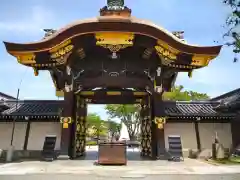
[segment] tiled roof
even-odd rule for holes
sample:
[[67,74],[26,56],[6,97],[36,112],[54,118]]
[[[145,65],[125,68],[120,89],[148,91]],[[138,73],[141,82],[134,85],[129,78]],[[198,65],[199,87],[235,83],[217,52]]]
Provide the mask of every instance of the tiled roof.
[[215,108],[219,103],[220,102],[202,101],[183,102],[179,101],[181,102],[166,102],[165,107],[165,111],[167,115],[172,116],[233,116],[236,114],[230,113],[226,113],[218,112]]
[[10,108],[6,110],[1,113],[1,115],[58,115],[62,106],[63,101],[45,100],[28,100],[24,101],[19,101],[17,104],[16,101],[5,101],[5,105],[6,103],[9,107]]
[[228,98],[236,95],[240,95],[240,88],[236,89],[227,93],[221,95],[211,99],[211,101],[220,101],[220,100]]
[[218,109],[225,108],[238,107],[236,108],[240,109],[240,88],[235,90],[234,90],[227,93],[219,96],[212,99],[210,100],[212,101],[216,101],[220,102],[219,106],[217,107]]
[[0,101],[0,113],[10,108],[9,107],[9,106],[6,105],[8,104],[4,103],[6,102]]
[[4,93],[0,92],[0,101],[2,96],[2,98],[5,98],[11,100],[17,99],[15,97],[8,95]]
[[[165,102],[165,109],[166,115],[171,116],[219,116],[221,117],[232,116],[235,114],[231,113],[227,113],[219,112],[214,108],[220,103],[218,102],[207,101],[203,102],[199,101],[193,102],[174,102],[169,101]],[[18,109],[16,112],[16,101],[6,101],[6,103],[9,107],[9,109],[2,112],[0,115],[19,115],[24,116],[22,115],[46,116],[50,115],[51,116],[58,116],[61,109],[63,105],[63,101],[53,101],[47,100],[49,101],[40,100],[42,101],[34,100],[31,100],[27,101],[19,101],[18,105]]]

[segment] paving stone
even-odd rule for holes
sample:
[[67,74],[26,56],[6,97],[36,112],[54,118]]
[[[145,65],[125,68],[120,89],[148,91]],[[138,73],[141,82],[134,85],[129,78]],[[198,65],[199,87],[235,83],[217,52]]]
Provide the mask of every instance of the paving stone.
[[127,166],[97,166],[93,165],[93,161],[79,160],[71,161],[73,160],[67,160],[48,162],[33,161],[29,162],[12,163],[0,165],[0,174],[25,174],[48,173],[52,174],[56,173],[63,174],[76,174],[89,175],[93,174],[97,176],[114,177],[119,177],[127,175],[137,176],[138,175],[152,175],[175,174],[204,174],[239,173],[240,171],[240,166],[215,166],[196,160],[192,160],[186,159],[185,161],[180,163],[176,163],[165,161],[130,161]]

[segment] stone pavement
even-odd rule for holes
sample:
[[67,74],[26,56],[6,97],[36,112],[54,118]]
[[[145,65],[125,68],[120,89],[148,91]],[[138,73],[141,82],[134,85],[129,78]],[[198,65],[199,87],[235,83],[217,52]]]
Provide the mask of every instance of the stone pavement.
[[183,162],[154,161],[129,161],[127,166],[95,166],[92,160],[58,160],[51,162],[29,161],[0,165],[0,175],[11,175],[50,174],[71,174],[92,175],[100,177],[142,177],[148,175],[186,174],[190,175],[203,174],[231,174],[240,173],[240,166],[216,166],[190,159],[187,159]]
[[124,180],[131,180],[135,179],[148,180],[239,180],[240,178],[240,174],[227,174],[201,175],[170,175],[172,174],[166,175],[156,175],[136,176],[131,176],[125,177],[127,176],[119,177],[109,177],[99,176],[89,175],[69,174],[30,174],[28,175],[0,175],[0,179],[3,180],[80,180]]
[[34,161],[30,161],[18,162],[6,164],[0,164],[0,179],[2,180],[3,175],[12,175],[10,176],[19,175],[42,175],[46,174],[63,175],[63,176],[67,174],[84,176],[112,178],[129,177],[142,177],[158,175],[204,175],[235,174],[240,173],[240,166],[233,165],[229,166],[220,166],[212,165],[207,163],[192,159],[186,159],[182,162],[172,162],[160,160],[157,161],[143,160],[140,158],[138,150],[128,149],[127,154],[128,158],[128,162],[127,166],[97,166],[93,164],[97,159],[97,151],[96,147],[92,147],[87,149],[87,155],[85,159],[81,160],[57,160],[52,162]]

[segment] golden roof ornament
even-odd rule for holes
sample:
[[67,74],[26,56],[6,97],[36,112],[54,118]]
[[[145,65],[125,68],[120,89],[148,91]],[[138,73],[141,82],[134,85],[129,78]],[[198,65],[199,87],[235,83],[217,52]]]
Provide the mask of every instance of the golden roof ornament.
[[129,7],[124,6],[124,0],[107,0],[107,6],[106,6],[101,9],[100,10],[100,16],[117,16],[130,17],[131,15],[131,9],[127,8]]
[[107,0],[107,5],[108,9],[109,9],[118,10],[116,9],[120,10],[124,8],[124,0]]

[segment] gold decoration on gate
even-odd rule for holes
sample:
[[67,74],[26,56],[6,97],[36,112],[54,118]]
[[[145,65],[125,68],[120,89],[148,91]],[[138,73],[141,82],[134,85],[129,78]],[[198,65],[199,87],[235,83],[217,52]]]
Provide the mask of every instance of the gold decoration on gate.
[[124,49],[130,46],[128,45],[115,45],[105,44],[103,45],[99,45],[105,48],[110,50],[112,53],[115,53],[122,49]]
[[63,48],[71,44],[72,41],[71,40],[67,40],[61,43],[49,50],[50,53],[53,53],[58,51],[58,50]]
[[73,122],[71,117],[61,117],[60,119],[60,123],[64,124],[63,125],[63,128],[68,128],[69,127],[69,123],[70,124]]
[[63,56],[59,57],[60,58],[52,59],[52,60],[56,61],[58,65],[61,64],[65,64],[67,61],[72,52],[71,50],[70,52],[69,52]]
[[85,96],[92,96],[96,93],[93,91],[82,91],[81,90],[80,95]]
[[194,54],[192,58],[192,60],[191,65],[196,66],[207,66],[209,64],[210,60],[211,60],[217,56],[206,55],[202,54]]
[[157,54],[160,56],[158,57],[162,57],[170,60],[176,60],[177,58],[177,54],[172,53],[172,52],[167,49],[166,49],[163,47],[159,45],[157,45],[156,47],[155,45],[155,50],[156,48]]
[[177,59],[177,55],[181,52],[180,51],[172,47],[166,43],[161,40],[158,40],[157,45],[156,44],[155,48],[157,52],[157,53],[161,59],[164,58],[164,59],[172,61]]
[[50,57],[53,59],[59,58],[62,57],[70,52],[71,52],[74,47],[71,43],[70,45],[67,46],[62,48],[57,51],[52,53]]
[[63,123],[63,128],[66,129],[69,127],[68,123]]
[[173,54],[177,55],[178,54],[180,53],[180,50],[174,48],[170,46],[170,45],[159,39],[157,42],[157,44],[167,50]]
[[154,120],[155,124],[157,124],[157,126],[159,129],[163,129],[164,127],[165,122],[166,124],[166,119],[168,118],[165,117],[155,117]]
[[105,48],[110,50],[113,53],[115,53],[122,49],[126,48],[130,46],[133,46],[134,35],[133,33],[123,32],[100,32],[95,34],[96,41],[96,45],[99,46],[101,46]]
[[95,35],[96,41],[97,39],[96,45],[109,44],[116,45],[118,44],[133,45],[134,34],[133,33],[121,32],[98,32],[100,33],[96,33]]
[[36,59],[36,55],[33,53],[20,53],[18,54],[13,54],[13,57],[14,55],[17,59],[19,63],[24,64],[35,64],[36,62],[35,57]]
[[120,96],[122,93],[119,91],[108,91],[107,90],[106,95],[111,96]]
[[188,72],[188,77],[191,78],[192,78],[192,76],[193,70],[192,70]]
[[59,64],[65,64],[68,58],[72,52],[72,51],[74,47],[75,46],[71,44],[71,40],[68,40],[64,42],[59,45],[54,47],[55,48],[50,49],[49,52],[51,53],[50,56],[51,60],[55,61]]
[[39,72],[37,68],[33,67],[35,77],[36,76],[40,75],[39,74]]
[[62,90],[56,90],[56,96],[59,97],[64,97],[64,91]]

